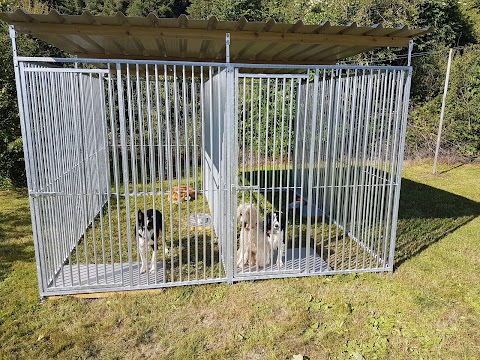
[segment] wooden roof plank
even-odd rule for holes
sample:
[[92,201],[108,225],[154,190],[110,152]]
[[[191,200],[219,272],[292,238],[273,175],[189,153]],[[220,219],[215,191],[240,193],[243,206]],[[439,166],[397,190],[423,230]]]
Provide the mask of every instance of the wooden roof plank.
[[[149,36],[160,37],[168,39],[187,39],[198,40],[202,39],[221,40],[225,41],[225,31],[217,30],[211,30],[203,32],[193,29],[188,28],[184,29],[180,28],[162,28],[123,26],[101,25],[103,26],[79,24],[74,25],[56,24],[30,23],[12,23],[18,32],[26,34],[87,35],[129,37],[134,37]],[[232,41],[276,42],[281,43],[288,42],[292,43],[315,44],[333,43],[339,45],[362,45],[384,47],[382,46],[407,47],[409,38],[391,36],[389,37],[346,35],[318,34],[288,33],[255,32],[246,31],[230,31]]]
[[20,10],[14,13],[0,13],[0,19],[14,25],[18,33],[30,34],[38,38],[47,39],[49,43],[71,53],[92,57],[108,55],[113,58],[128,56],[133,59],[147,58],[169,60],[179,59],[201,61],[225,61],[225,34],[230,32],[231,44],[231,58],[233,62],[283,63],[296,64],[329,61],[380,47],[407,47],[411,38],[430,32],[429,28],[420,29],[400,28],[384,28],[381,23],[370,27],[359,27],[355,23],[342,26],[333,26],[328,22],[316,25],[306,25],[300,20],[294,24],[276,23],[273,19],[266,22],[249,22],[244,18],[234,21],[219,21],[215,18],[204,20],[191,20],[184,16],[177,18],[159,18],[154,14],[150,14],[146,17],[127,17],[119,12],[113,16],[94,16],[87,11],[80,15],[62,15],[55,11],[46,14],[28,14]]

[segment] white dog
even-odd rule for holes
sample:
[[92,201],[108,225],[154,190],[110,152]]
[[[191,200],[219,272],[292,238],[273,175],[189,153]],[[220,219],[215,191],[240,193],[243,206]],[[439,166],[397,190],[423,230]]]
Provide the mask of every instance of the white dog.
[[237,254],[237,261],[236,263],[239,268],[247,264],[253,267],[257,266],[262,268],[270,264],[271,247],[266,235],[264,222],[260,218],[257,210],[252,204],[240,204],[237,210],[237,220],[241,223],[240,242]]

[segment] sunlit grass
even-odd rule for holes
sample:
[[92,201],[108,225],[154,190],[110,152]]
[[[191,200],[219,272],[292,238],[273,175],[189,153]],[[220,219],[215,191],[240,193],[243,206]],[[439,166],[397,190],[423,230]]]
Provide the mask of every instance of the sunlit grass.
[[26,191],[2,191],[0,197],[0,358],[50,359],[55,358],[128,358],[183,359],[198,358],[221,359],[292,359],[296,353],[312,359],[412,359],[427,358],[450,359],[476,359],[480,353],[480,289],[480,185],[478,181],[479,165],[467,165],[455,168],[442,165],[439,176],[431,176],[431,163],[412,163],[405,167],[397,236],[396,271],[392,274],[370,274],[284,279],[237,283],[233,285],[219,284],[170,288],[161,292],[120,294],[95,300],[64,297],[39,303],[36,269],[31,232],[28,200]]

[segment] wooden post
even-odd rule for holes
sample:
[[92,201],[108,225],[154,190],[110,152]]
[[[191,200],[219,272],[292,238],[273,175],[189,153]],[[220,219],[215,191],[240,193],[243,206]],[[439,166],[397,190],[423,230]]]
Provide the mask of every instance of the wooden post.
[[446,75],[442,104],[440,119],[439,127],[436,146],[436,147],[433,170],[433,174],[437,174],[437,164],[440,145],[441,136],[444,116],[446,99],[448,87],[450,72],[452,57],[453,53],[453,49],[450,49]]

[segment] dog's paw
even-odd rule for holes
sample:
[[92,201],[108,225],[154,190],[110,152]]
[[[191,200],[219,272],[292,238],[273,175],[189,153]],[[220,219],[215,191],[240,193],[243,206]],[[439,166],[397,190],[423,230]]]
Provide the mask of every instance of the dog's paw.
[[146,268],[145,267],[141,267],[140,272],[141,273],[145,273],[146,272]]
[[150,274],[152,274],[156,272],[156,271],[155,267],[151,267],[149,271]]

